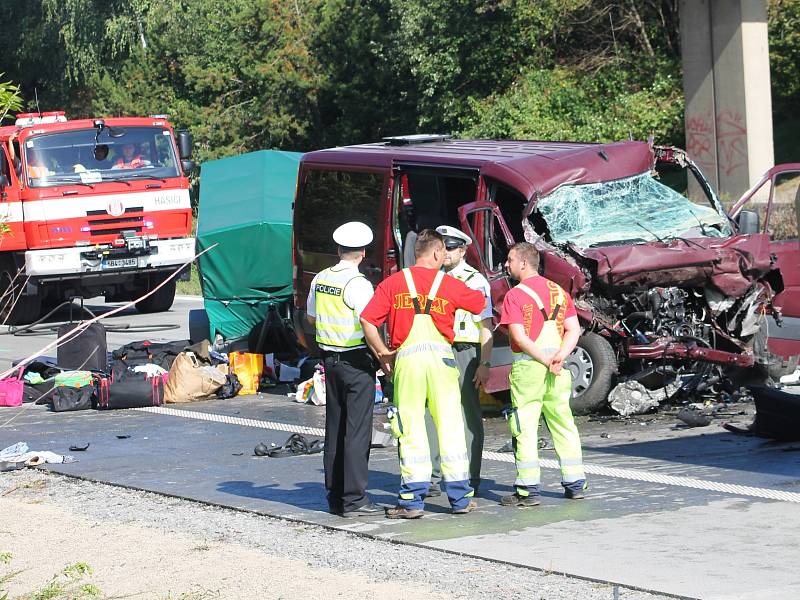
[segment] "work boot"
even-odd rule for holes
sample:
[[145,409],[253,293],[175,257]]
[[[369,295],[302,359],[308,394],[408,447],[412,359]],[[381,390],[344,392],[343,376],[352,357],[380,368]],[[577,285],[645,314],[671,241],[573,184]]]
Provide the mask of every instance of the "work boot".
[[521,496],[516,491],[515,493],[502,497],[500,503],[502,506],[524,508],[537,506],[541,503],[538,495]]
[[434,482],[432,481],[424,497],[427,498],[434,497],[438,497],[442,495],[442,491],[439,483]]
[[470,500],[466,506],[458,509],[454,508],[450,512],[455,515],[467,514],[473,511],[477,508],[477,504],[475,500]]
[[564,498],[576,500],[585,498],[585,490],[588,489],[588,484],[585,479],[567,484],[561,484],[565,487]]
[[386,518],[393,519],[417,519],[422,517],[425,512],[421,509],[411,509],[400,506],[396,506],[386,510]]

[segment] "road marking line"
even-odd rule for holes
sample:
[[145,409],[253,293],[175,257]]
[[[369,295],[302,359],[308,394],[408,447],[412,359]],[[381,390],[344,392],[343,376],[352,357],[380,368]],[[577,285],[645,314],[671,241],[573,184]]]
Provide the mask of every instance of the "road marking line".
[[[720,492],[735,495],[797,503],[800,503],[800,493],[711,481],[688,477],[668,475],[632,469],[624,469],[584,463],[584,470],[588,474],[689,488]],[[255,419],[228,416],[219,414],[159,407],[144,407],[131,410],[241,426],[313,435],[323,437],[325,433],[324,429]],[[514,464],[514,455],[510,453],[503,453],[484,451],[481,456],[485,459]],[[551,459],[540,459],[540,466],[547,469],[559,469],[559,461]]]

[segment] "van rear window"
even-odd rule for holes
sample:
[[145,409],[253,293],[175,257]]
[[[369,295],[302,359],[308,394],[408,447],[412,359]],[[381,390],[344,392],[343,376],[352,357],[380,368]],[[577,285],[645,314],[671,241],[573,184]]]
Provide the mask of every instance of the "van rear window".
[[348,221],[359,220],[366,224],[378,235],[377,223],[384,180],[383,174],[346,171],[309,170],[297,212],[298,244],[303,251],[336,254],[337,248],[331,237],[336,227]]

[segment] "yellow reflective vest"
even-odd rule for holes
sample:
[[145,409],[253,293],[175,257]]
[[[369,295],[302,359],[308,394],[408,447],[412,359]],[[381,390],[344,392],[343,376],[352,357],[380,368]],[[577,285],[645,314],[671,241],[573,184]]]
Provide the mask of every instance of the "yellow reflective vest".
[[348,283],[356,278],[365,276],[351,269],[343,269],[336,266],[324,270],[318,274],[314,288],[316,311],[316,342],[330,347],[349,348],[365,345],[363,330],[354,308],[348,307],[344,300],[344,290]]

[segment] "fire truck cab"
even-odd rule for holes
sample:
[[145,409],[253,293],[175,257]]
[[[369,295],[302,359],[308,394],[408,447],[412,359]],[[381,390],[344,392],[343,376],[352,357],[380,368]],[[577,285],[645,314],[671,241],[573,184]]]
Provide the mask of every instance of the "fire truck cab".
[[[70,298],[103,295],[110,301],[132,300],[148,292],[194,256],[188,172],[191,168],[191,136],[186,132],[176,133],[163,116],[67,120],[63,112],[18,114],[15,125],[0,127],[0,323],[19,324],[35,321],[46,307]],[[141,312],[168,311],[175,297],[175,279],[136,305]]]

